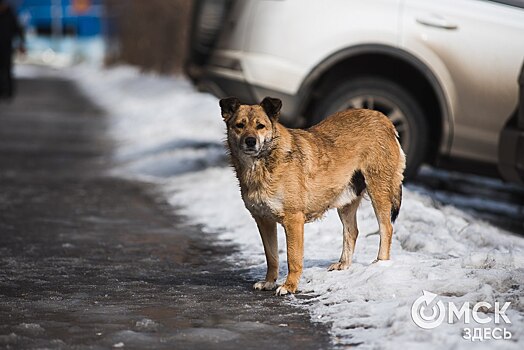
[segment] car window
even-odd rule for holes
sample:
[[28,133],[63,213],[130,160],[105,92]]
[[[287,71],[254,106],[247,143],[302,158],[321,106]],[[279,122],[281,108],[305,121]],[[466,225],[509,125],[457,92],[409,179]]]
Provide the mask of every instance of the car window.
[[524,0],[489,0],[487,1],[495,2],[512,6],[518,7],[520,8],[524,8]]

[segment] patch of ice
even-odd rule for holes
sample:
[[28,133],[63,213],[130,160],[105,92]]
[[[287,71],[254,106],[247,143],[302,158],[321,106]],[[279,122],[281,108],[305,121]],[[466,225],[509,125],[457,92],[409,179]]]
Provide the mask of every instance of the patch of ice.
[[217,343],[230,341],[235,339],[239,337],[239,334],[235,332],[229,330],[216,328],[191,328],[180,330],[178,334],[169,338],[173,340],[184,341],[194,343],[206,342],[213,343]]
[[158,329],[160,325],[156,322],[150,319],[146,318],[145,318],[136,322],[135,327],[138,331],[152,332],[156,332]]
[[16,328],[18,331],[25,334],[36,335],[40,334],[45,332],[45,329],[40,326],[39,324],[33,323],[20,323]]

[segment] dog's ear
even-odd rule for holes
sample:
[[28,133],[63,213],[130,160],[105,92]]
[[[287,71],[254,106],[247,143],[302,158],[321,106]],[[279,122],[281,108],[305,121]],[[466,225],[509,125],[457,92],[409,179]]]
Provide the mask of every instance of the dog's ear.
[[276,120],[278,119],[282,105],[282,101],[280,99],[268,97],[265,97],[260,104],[269,118]]
[[219,102],[221,109],[221,113],[223,118],[226,122],[233,116],[240,106],[240,101],[235,97],[229,97],[227,98],[221,99]]

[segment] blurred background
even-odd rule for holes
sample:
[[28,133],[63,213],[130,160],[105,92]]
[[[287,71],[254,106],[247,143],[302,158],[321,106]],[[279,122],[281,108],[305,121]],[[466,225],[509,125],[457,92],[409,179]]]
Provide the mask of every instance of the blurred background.
[[17,11],[21,24],[26,28],[28,56],[20,58],[24,63],[47,64],[58,67],[86,62],[114,64],[118,62],[123,62],[139,66],[145,69],[172,74],[181,72],[186,50],[186,40],[191,18],[192,1],[167,1],[159,0],[147,1],[133,0],[129,1],[115,0],[14,0],[9,1]]
[[[377,1],[371,4],[360,1],[334,1],[327,7],[319,2],[206,0],[10,0],[27,34],[27,54],[17,56],[17,63],[63,68],[82,63],[110,66],[126,64],[138,67],[142,71],[168,75],[186,75],[198,89],[221,97],[236,95],[248,103],[256,103],[268,94],[284,100],[282,121],[288,126],[305,127],[315,124],[334,111],[349,108],[370,108],[379,110],[389,116],[395,124],[408,159],[407,177],[413,179],[418,172],[417,183],[442,200],[438,191],[478,196],[478,185],[463,185],[464,179],[451,179],[449,173],[420,171],[422,164],[508,181],[511,185],[507,189],[496,188],[497,198],[514,203],[521,203],[524,162],[524,111],[519,116],[519,81],[524,55],[524,6],[522,1],[493,1],[463,0],[458,8],[453,2]],[[522,212],[520,208],[512,220],[520,221]],[[460,205],[468,207],[471,203],[458,201]],[[488,208],[482,204],[481,212],[493,210]],[[497,218],[500,212],[486,214]]]
[[[347,108],[372,108],[387,114],[395,125],[408,160],[407,177],[438,200],[449,201],[467,209],[472,207],[491,220],[499,221],[501,215],[507,216],[499,203],[523,203],[524,143],[524,111],[518,109],[523,96],[524,14],[523,1],[495,1],[463,0],[457,8],[452,0],[435,3],[427,1],[334,1],[328,6],[315,2],[252,0],[247,1],[219,0],[9,0],[26,32],[27,53],[17,55],[16,62],[22,65],[42,65],[58,68],[87,64],[109,67],[121,65],[130,65],[155,74],[185,76],[201,91],[220,97],[235,95],[247,103],[256,103],[268,94],[284,100],[282,121],[290,127],[309,127],[335,111]],[[507,187],[495,185],[492,196],[497,204],[488,205],[480,200],[471,203],[465,198],[483,193],[476,178],[484,189],[491,180],[508,182]],[[522,230],[522,207],[513,210],[508,225]],[[455,172],[428,170],[426,165]]]
[[[371,108],[380,110],[393,120],[408,158],[407,176],[412,179],[423,164],[506,180],[513,184],[522,184],[524,144],[522,137],[524,118],[518,115],[519,77],[524,55],[524,49],[521,38],[524,32],[523,1],[461,1],[461,8],[455,9],[451,3],[380,1],[373,5],[358,1],[335,2],[326,7],[313,1],[304,4],[294,1],[174,0],[9,0],[26,32],[27,54],[17,56],[17,63],[63,68],[82,63],[109,66],[124,64],[136,66],[143,71],[171,75],[187,75],[200,90],[210,92],[218,97],[239,96],[247,103],[255,103],[268,94],[284,100],[283,121],[287,126],[304,127],[314,124],[330,113],[345,108]],[[459,185],[443,173],[421,171],[416,183],[440,191],[465,194],[478,192],[477,186]],[[522,202],[521,188],[511,186],[506,190],[497,190],[497,196],[513,202]],[[513,44],[506,49],[494,32],[507,36]],[[286,15],[301,14],[288,23]],[[484,15],[476,18],[471,14],[480,12]],[[404,22],[401,33],[396,28]],[[399,13],[401,2],[406,7]],[[345,22],[347,16],[353,20]]]

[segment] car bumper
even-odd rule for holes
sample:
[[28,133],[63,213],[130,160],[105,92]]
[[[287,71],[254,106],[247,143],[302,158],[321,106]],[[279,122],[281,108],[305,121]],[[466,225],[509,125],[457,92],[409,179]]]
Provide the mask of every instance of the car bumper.
[[189,65],[186,69],[187,74],[195,85],[200,91],[208,92],[219,98],[222,98],[230,96],[235,96],[245,103],[255,103],[256,99],[251,87],[245,80],[241,72],[226,69],[216,66],[207,66]]
[[244,75],[239,65],[235,65],[235,69],[226,68],[222,65],[215,65],[211,64],[204,66],[200,66],[195,64],[186,65],[186,73],[190,78],[195,86],[201,91],[210,93],[219,98],[234,96],[240,99],[243,103],[250,104],[258,104],[264,97],[269,96],[281,99],[283,103],[280,120],[287,126],[294,127],[302,126],[303,122],[299,112],[299,104],[300,100],[297,96],[286,94],[276,90],[250,84],[244,77]]

